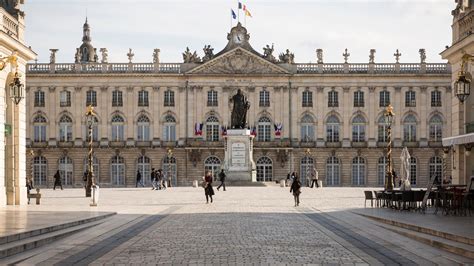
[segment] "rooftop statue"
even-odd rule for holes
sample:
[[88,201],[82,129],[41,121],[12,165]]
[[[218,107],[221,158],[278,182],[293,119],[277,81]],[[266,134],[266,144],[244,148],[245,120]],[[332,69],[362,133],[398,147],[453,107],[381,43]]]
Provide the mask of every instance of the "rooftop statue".
[[202,60],[204,62],[208,61],[214,58],[214,54],[213,51],[214,49],[209,45],[205,45],[203,49],[205,55]]
[[195,50],[192,54],[188,46],[185,51],[182,55],[183,55],[183,59],[184,63],[200,63],[201,61],[200,57],[197,54]]
[[294,64],[294,54],[292,53],[290,53],[289,49],[286,49],[286,53],[281,53],[279,56],[280,62],[284,63],[293,64]]
[[233,102],[233,109],[231,115],[231,128],[234,129],[245,129],[247,125],[246,117],[248,109],[250,108],[250,104],[245,97],[242,92],[239,88],[236,95],[235,95],[231,98],[231,102]]
[[317,63],[319,64],[323,64],[323,51],[322,49],[318,49],[316,50],[317,58]]
[[276,62],[276,58],[273,55],[274,47],[273,43],[271,47],[267,44],[266,47],[263,48],[264,52],[263,58],[264,58],[271,62]]
[[108,50],[105,48],[100,48],[100,50],[102,57],[101,63],[108,63]]
[[160,53],[160,49],[154,49],[153,56],[153,63],[155,64],[159,64],[160,62],[159,55]]

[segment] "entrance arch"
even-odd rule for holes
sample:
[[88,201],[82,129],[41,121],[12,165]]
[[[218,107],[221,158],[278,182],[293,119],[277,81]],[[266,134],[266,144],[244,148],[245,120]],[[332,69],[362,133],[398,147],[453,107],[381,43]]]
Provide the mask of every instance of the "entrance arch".
[[261,182],[265,182],[272,181],[273,179],[273,167],[272,160],[268,157],[264,156],[266,157],[261,157],[257,160],[256,164],[257,172],[257,181]]

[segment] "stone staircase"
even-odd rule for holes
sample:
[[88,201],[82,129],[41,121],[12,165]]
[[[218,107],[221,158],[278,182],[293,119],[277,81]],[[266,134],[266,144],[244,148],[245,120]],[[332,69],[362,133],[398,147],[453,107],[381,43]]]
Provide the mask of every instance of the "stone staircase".
[[380,226],[386,229],[430,246],[447,251],[454,254],[462,256],[467,258],[474,259],[474,239],[468,236],[449,233],[438,229],[434,229],[413,224],[406,223],[380,217],[358,213],[360,215],[378,222],[381,224]]
[[36,248],[40,247],[76,233],[99,224],[103,222],[103,220],[116,214],[117,213],[104,213],[93,217],[51,226],[29,230],[8,235],[0,236],[0,259],[24,252]]

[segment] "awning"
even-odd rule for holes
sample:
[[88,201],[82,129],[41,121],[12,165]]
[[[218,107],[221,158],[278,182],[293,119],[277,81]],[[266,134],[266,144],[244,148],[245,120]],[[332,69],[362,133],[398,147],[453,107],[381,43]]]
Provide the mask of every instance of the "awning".
[[456,136],[445,138],[442,139],[442,143],[444,147],[449,146],[465,144],[470,143],[474,143],[474,133],[471,133],[467,134]]

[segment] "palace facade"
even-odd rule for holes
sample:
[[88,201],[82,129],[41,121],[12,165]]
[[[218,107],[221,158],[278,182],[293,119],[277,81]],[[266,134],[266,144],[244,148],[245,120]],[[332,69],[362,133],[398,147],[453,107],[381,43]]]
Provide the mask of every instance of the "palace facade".
[[[458,98],[455,91],[450,99],[452,108],[450,113],[452,124],[452,129],[451,134],[446,136],[447,138],[443,139],[443,143],[445,147],[446,158],[452,162],[452,168],[449,169],[456,183],[469,185],[470,178],[474,176],[474,156],[470,154],[473,146],[474,148],[474,96],[462,95]],[[453,17],[452,32],[452,45],[441,53],[444,59],[448,60],[452,67],[452,83],[455,84],[460,75],[460,71],[463,71],[471,83],[473,70],[472,63],[474,60],[474,2],[472,1],[457,1],[456,7],[452,12]],[[463,62],[464,69],[460,68]],[[464,94],[460,90],[458,93]]]
[[149,173],[151,168],[163,168],[173,185],[190,185],[193,180],[200,179],[206,169],[216,171],[223,165],[226,127],[230,126],[231,98],[240,88],[251,104],[248,114],[248,125],[255,135],[254,152],[258,182],[268,182],[286,178],[287,172],[298,171],[304,180],[308,168],[316,167],[325,186],[384,186],[385,175],[387,135],[383,115],[385,109],[389,104],[393,105],[396,116],[393,126],[393,156],[395,169],[400,169],[400,155],[403,147],[408,147],[412,156],[411,179],[413,186],[425,186],[430,177],[443,172],[442,136],[451,135],[451,68],[445,63],[425,63],[425,51],[420,48],[420,63],[399,63],[400,52],[396,51],[394,63],[375,63],[375,50],[370,50],[368,63],[349,63],[349,52],[344,53],[345,63],[324,63],[322,49],[316,51],[317,63],[295,63],[293,54],[288,50],[278,56],[273,56],[273,47],[266,45],[263,55],[252,48],[247,30],[238,23],[227,36],[228,43],[222,51],[214,54],[213,48],[205,46],[203,58],[188,49],[183,54],[183,63],[160,63],[159,49],[154,50],[152,63],[133,63],[133,51],[128,52],[129,63],[109,63],[106,48],[98,49],[92,46],[89,23],[85,22],[82,46],[76,49],[75,63],[56,63],[54,48],[49,63],[32,63],[27,66],[28,81],[27,94],[27,147],[35,153],[27,161],[37,186],[52,186],[54,173],[59,170],[67,186],[83,186],[82,178],[87,162],[87,138],[85,122],[86,106],[93,105],[98,116],[93,132],[95,172],[100,185],[110,187],[134,186],[137,169],[150,182]]
[[26,105],[24,99],[19,98],[19,102],[14,101],[15,96],[25,96],[23,95],[13,95],[10,84],[15,80],[19,80],[22,85],[25,85],[25,73],[26,63],[36,57],[36,54],[27,46],[24,38],[25,28],[24,12],[20,10],[20,1],[5,0],[0,2],[0,82],[1,86],[0,93],[0,130],[5,133],[0,135],[0,176],[0,206],[9,205],[24,205],[27,203],[26,180],[26,145],[25,141],[26,135]]

